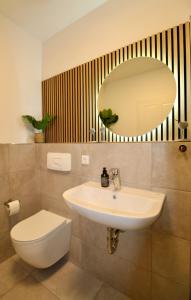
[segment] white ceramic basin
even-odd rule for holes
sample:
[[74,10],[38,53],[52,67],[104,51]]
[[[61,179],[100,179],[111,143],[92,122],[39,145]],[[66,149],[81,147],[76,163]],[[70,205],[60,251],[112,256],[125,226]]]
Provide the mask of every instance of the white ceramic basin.
[[122,186],[121,190],[115,192],[112,187],[102,188],[98,182],[88,182],[81,185],[79,185],[64,192],[63,196],[68,206],[78,212],[79,214],[99,223],[103,224],[107,226],[123,230],[135,230],[145,228],[152,224],[156,220],[160,213],[162,208],[165,197],[165,194],[138,189],[130,188]]

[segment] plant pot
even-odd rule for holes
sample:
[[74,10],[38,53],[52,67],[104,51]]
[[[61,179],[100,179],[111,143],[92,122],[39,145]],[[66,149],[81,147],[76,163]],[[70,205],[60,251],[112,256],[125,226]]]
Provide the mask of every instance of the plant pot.
[[45,136],[43,132],[36,132],[38,133],[34,133],[34,139],[35,143],[45,143]]

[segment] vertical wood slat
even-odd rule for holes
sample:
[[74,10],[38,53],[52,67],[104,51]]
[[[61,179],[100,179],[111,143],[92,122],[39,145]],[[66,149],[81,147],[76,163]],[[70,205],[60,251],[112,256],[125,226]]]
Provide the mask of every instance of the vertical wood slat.
[[185,61],[184,53],[183,36],[183,25],[180,25],[179,28],[179,71],[180,89],[179,109],[180,110],[179,113],[180,121],[184,121],[186,116],[185,115],[185,104],[184,100],[185,94],[184,95],[185,89],[185,80],[184,75],[185,77],[184,68],[184,59]]
[[[172,55],[172,41],[171,37],[172,37],[171,33],[171,29],[168,29],[166,33],[166,40],[167,54],[166,52],[167,58],[167,64],[170,70],[173,72]],[[173,114],[174,108],[173,108],[168,117],[168,140],[173,140],[173,134],[172,136],[173,130],[172,126],[173,124]]]
[[177,85],[177,93],[175,102],[174,107],[174,118],[172,121],[174,124],[174,137],[178,138],[178,128],[176,125],[176,123],[180,120],[179,117],[179,99],[180,87],[179,82],[178,65],[178,39],[177,41],[178,28],[176,27],[174,28],[173,29],[173,56],[172,58],[174,62],[174,69],[173,71],[174,75]]
[[[163,31],[161,34],[161,61],[165,64],[167,64],[167,48],[166,31]],[[161,136],[162,134],[162,139],[166,141],[168,140],[168,123],[169,121],[168,116],[167,116],[162,125],[162,131]]]
[[[190,24],[188,21],[185,25],[185,44],[187,45],[184,45],[186,60],[184,68],[186,76],[186,89],[185,91],[186,95],[185,100],[185,104],[187,115],[187,120],[191,120],[191,106],[190,102],[191,98],[191,17],[190,19]],[[188,134],[190,134],[186,137],[190,137],[191,135],[191,129],[189,126],[188,128]]]
[[[151,141],[172,140],[180,138],[180,133],[177,121],[191,120],[190,95],[190,22],[187,23],[177,26],[112,52],[92,61],[53,77],[42,82],[42,99],[43,115],[48,113],[56,116],[56,119],[52,125],[47,128],[46,135],[46,142],[87,142],[91,140],[90,132],[90,128],[95,128],[96,132],[95,141],[101,141],[100,128],[103,125],[98,116],[97,105],[97,100],[100,88],[104,80],[112,70],[125,61],[137,57],[149,57],[156,58],[166,64],[174,74],[177,85],[177,95],[174,107],[162,124],[150,132],[138,137],[123,137],[115,134],[105,128],[106,138],[107,141],[120,142],[132,142]],[[187,131],[184,136],[187,137]]]

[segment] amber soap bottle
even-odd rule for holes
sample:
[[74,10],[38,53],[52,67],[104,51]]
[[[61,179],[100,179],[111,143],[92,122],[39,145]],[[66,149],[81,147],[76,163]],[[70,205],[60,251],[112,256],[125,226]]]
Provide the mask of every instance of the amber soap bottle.
[[104,187],[108,187],[109,185],[109,176],[107,172],[107,170],[104,166],[103,171],[101,175],[101,186]]

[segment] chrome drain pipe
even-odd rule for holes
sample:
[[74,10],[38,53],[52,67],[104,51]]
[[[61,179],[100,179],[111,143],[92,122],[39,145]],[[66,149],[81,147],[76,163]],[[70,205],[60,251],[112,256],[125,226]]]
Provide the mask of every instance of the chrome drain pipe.
[[117,249],[119,241],[119,235],[121,231],[121,230],[109,227],[107,229],[107,249],[109,254],[113,254]]

